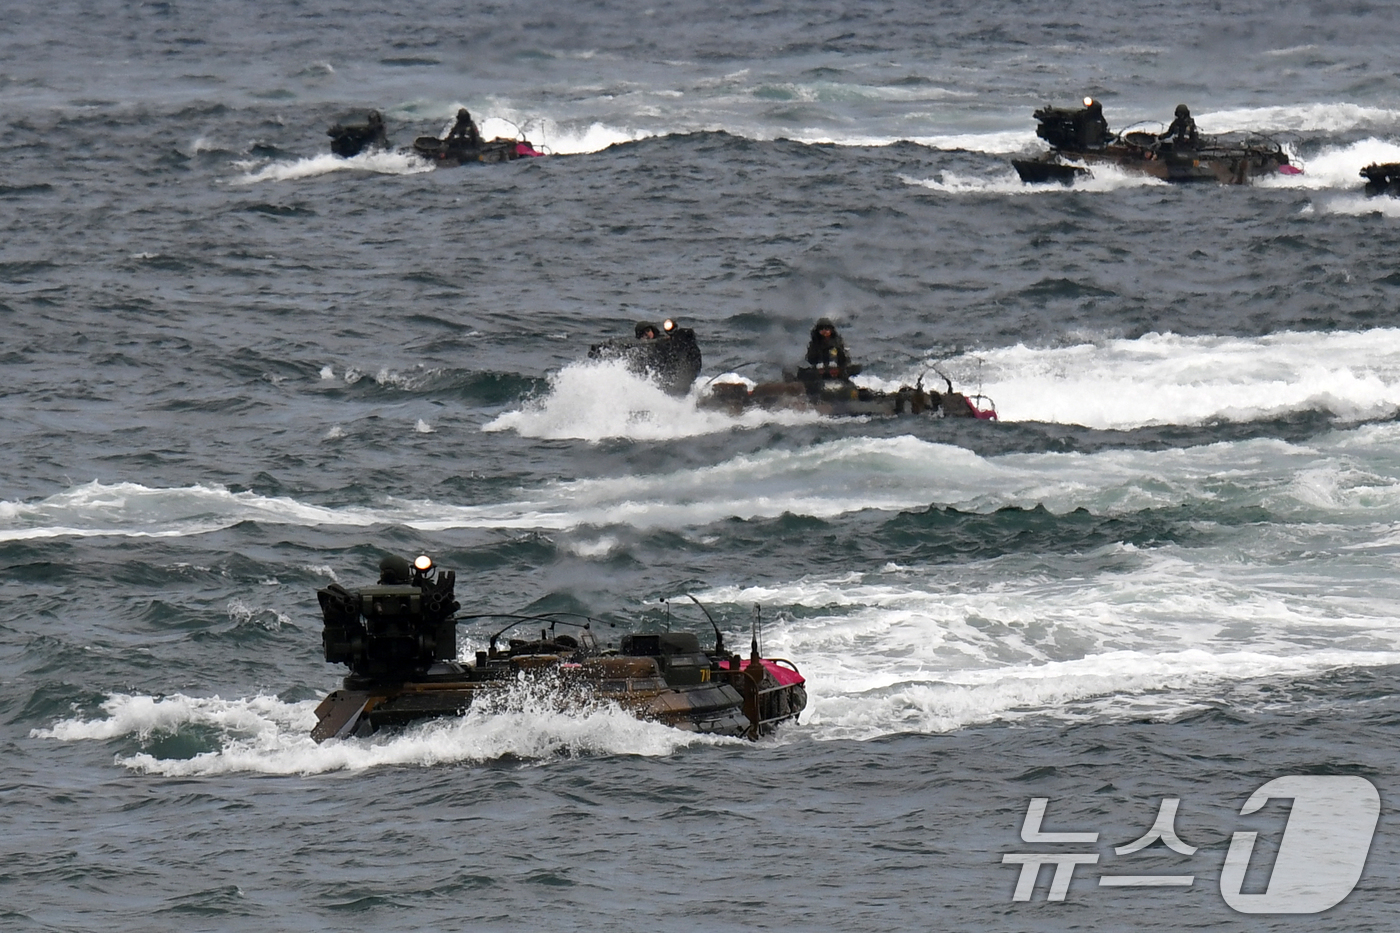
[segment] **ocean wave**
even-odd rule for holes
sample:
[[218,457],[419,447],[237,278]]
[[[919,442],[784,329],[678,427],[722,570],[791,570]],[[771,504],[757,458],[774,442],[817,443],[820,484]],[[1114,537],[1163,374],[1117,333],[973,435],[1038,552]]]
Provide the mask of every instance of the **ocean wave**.
[[[1219,421],[1247,422],[1272,419],[1291,412],[1322,410],[1348,422],[1384,418],[1400,410],[1400,329],[1381,328],[1354,332],[1282,332],[1252,338],[1150,334],[1134,339],[1114,339],[1057,348],[1007,347],[978,352],[978,378],[987,394],[996,399],[1002,420],[1075,424],[1093,428],[1130,429],[1155,425],[1196,425]],[[884,383],[894,384],[917,373],[913,369]]]
[[984,457],[963,448],[910,437],[841,439],[794,450],[768,449],[710,466],[650,474],[547,482],[510,501],[475,505],[388,497],[373,506],[327,507],[210,486],[161,489],[132,484],[86,484],[37,502],[6,502],[0,510],[0,541],[71,537],[178,537],[204,534],[246,521],[307,527],[401,525],[429,532],[460,528],[556,530],[626,526],[647,530],[697,527],[728,519],[776,518],[788,513],[825,519],[867,510],[892,512],[944,507],[982,514],[1011,506],[1065,513],[1082,508],[1101,516],[1196,504],[1265,509],[1278,521],[1317,521],[1358,524],[1400,521],[1400,471],[1389,448],[1400,438],[1400,426],[1390,422],[1334,432],[1303,445],[1260,438],[1168,450],[1123,449],[1090,453],[1026,453]]
[[1338,133],[1373,130],[1394,131],[1400,127],[1400,110],[1367,106],[1342,102],[1285,105],[1197,112],[1192,114],[1203,132],[1209,134],[1238,132],[1279,133],[1289,132]]
[[[1274,543],[1258,545],[1233,539],[1216,547],[1139,549],[1117,544],[1092,553],[1046,557],[1030,554],[925,567],[886,567],[882,572],[811,578],[765,585],[716,587],[697,595],[722,614],[725,607],[765,607],[764,652],[796,660],[809,682],[810,706],[803,722],[822,738],[868,738],[904,731],[945,732],[976,724],[1037,716],[1098,721],[1144,716],[1170,718],[1212,701],[1226,684],[1312,678],[1326,671],[1400,663],[1400,638],[1390,621],[1396,592],[1375,592],[1371,576],[1391,558],[1359,561],[1325,555],[1309,564],[1279,568]],[[1348,581],[1367,587],[1368,599],[1358,600]]]
[[1309,652],[1286,658],[1246,650],[1219,655],[1200,650],[1161,654],[1117,652],[1076,661],[989,672],[980,683],[954,683],[932,678],[848,694],[821,689],[820,678],[809,673],[809,706],[805,723],[821,739],[867,739],[907,732],[943,733],[982,724],[1044,718],[1072,721],[1120,722],[1146,719],[1169,720],[1212,705],[1224,685],[1237,682],[1266,682],[1271,678],[1300,679],[1344,668],[1389,666],[1400,661],[1400,652],[1369,653],[1336,651]]

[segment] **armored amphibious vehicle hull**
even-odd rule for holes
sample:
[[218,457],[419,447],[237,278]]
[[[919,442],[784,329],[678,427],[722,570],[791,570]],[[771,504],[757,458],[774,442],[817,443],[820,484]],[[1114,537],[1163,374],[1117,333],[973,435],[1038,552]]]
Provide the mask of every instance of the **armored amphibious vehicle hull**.
[[1107,123],[1087,120],[1088,111],[1048,107],[1034,111],[1037,136],[1049,143],[1050,151],[1033,158],[1011,160],[1022,181],[1031,184],[1057,183],[1067,184],[1091,174],[1095,166],[1111,165],[1132,173],[1150,176],[1172,183],[1207,182],[1231,185],[1247,184],[1259,177],[1281,173],[1298,174],[1277,142],[1258,136],[1193,137],[1188,141],[1160,140],[1155,133],[1129,132],[1119,135],[1107,133]]
[[[471,146],[459,140],[448,140],[426,135],[417,137],[411,148],[396,150],[416,155],[438,166],[448,167],[476,163],[496,163],[544,155],[527,140],[500,137]],[[393,151],[381,126],[362,124],[343,125],[338,123],[327,130],[332,153],[347,159],[371,151]]]
[[419,136],[413,144],[412,151],[421,157],[439,166],[449,167],[477,163],[497,163],[544,155],[526,140],[499,138],[483,142],[477,146],[467,146],[430,136]]
[[601,702],[611,702],[639,718],[696,733],[757,739],[798,716],[806,705],[805,682],[794,666],[780,659],[719,660],[708,667],[705,681],[693,684],[670,683],[657,658],[624,655],[574,659],[567,653],[541,655],[516,655],[500,664],[495,658],[484,669],[470,664],[441,664],[414,678],[391,684],[348,684],[328,695],[316,709],[317,723],[311,735],[316,741],[364,735],[426,719],[461,716],[474,705],[493,702],[524,678],[546,688],[563,709],[577,709]]
[[1279,174],[1290,162],[1280,149],[1262,146],[1215,144],[1203,144],[1194,149],[1173,150],[1164,144],[1156,145],[1151,135],[1131,133],[1125,141],[1094,149],[1055,149],[1038,158],[1011,160],[1022,181],[1029,183],[1068,183],[1090,174],[1094,166],[1111,165],[1132,173],[1150,176],[1172,183],[1207,182],[1230,185],[1248,184],[1257,178]]
[[[798,717],[806,705],[805,679],[789,661],[759,656],[756,635],[748,659],[726,652],[717,626],[715,650],[702,651],[697,636],[683,632],[637,633],[622,637],[619,649],[606,649],[597,643],[590,625],[566,621],[555,614],[524,616],[485,614],[467,617],[512,620],[471,663],[457,661],[454,574],[397,573],[400,562],[390,558],[380,584],[351,591],[334,584],[317,592],[324,620],[323,639],[326,660],[351,667],[342,688],[331,693],[318,705],[312,737],[318,741],[364,735],[426,719],[460,716],[474,706],[501,699],[521,683],[536,686],[563,709],[588,708],[601,702],[614,704],[640,718],[699,733],[755,739]],[[520,623],[576,626],[579,637],[542,630],[538,640],[511,639],[505,649],[497,650],[498,636]]]
[[[921,415],[931,417],[948,417],[996,420],[995,406],[984,396],[968,396],[953,390],[949,381],[946,393],[926,389],[921,385],[903,386],[893,393],[860,387],[848,379],[823,378],[811,370],[799,370],[797,374],[780,382],[762,383],[751,387],[744,383],[731,382],[715,383],[700,402],[703,407],[727,411],[737,415],[748,409],[807,411],[834,417]],[[858,367],[852,367],[852,374],[858,374]]]

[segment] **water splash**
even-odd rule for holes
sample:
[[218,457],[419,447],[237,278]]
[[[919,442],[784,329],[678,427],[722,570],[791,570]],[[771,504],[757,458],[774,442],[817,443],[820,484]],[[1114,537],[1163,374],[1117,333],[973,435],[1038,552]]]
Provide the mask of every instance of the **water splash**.
[[624,361],[585,361],[570,365],[549,377],[549,390],[540,398],[527,402],[521,409],[501,414],[482,428],[488,432],[511,430],[527,437],[558,439],[570,438],[592,441],[623,437],[639,440],[668,440],[770,424],[810,423],[820,417],[810,412],[773,412],[754,410],[735,416],[698,407],[698,400],[706,387],[699,383],[688,396],[678,397],[666,394],[655,383],[630,371]]
[[953,196],[992,194],[1024,196],[1063,193],[1067,190],[1101,193],[1129,188],[1167,186],[1166,182],[1151,176],[1127,171],[1115,165],[1101,164],[1092,166],[1090,174],[1078,178],[1068,187],[1059,183],[1027,184],[1010,168],[991,177],[963,175],[952,172],[942,172],[937,178],[921,179],[901,174],[900,179],[906,184]]
[[112,695],[103,703],[104,718],[63,720],[50,728],[32,730],[31,737],[71,742],[134,739],[146,745],[163,737],[214,732],[213,748],[185,757],[163,757],[149,750],[118,757],[117,763],[136,772],[174,777],[199,777],[241,772],[308,775],[337,771],[360,771],[383,766],[422,766],[488,762],[510,757],[539,762],[590,755],[629,755],[666,756],[688,746],[739,741],[698,735],[640,720],[611,703],[566,696],[544,678],[522,678],[470,708],[462,717],[431,720],[403,729],[318,744],[310,738],[317,701],[287,703],[267,695],[233,700],[177,696]]
[[361,171],[379,174],[400,175],[416,174],[434,170],[432,164],[414,154],[400,151],[371,151],[348,158],[326,154],[290,161],[277,161],[255,168],[247,165],[245,174],[234,179],[236,184],[250,184],[296,180],[345,171]]

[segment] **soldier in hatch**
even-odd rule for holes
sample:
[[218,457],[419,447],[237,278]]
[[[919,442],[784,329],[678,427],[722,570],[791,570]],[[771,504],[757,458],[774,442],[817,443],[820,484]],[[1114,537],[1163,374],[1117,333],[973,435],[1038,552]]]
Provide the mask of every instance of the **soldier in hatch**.
[[635,338],[641,340],[655,340],[659,335],[659,331],[658,326],[650,322],[638,322],[635,326]]
[[817,369],[821,377],[842,379],[847,378],[851,361],[844,344],[832,321],[828,318],[823,317],[816,322],[811,331],[806,357],[808,364]]
[[1172,138],[1174,148],[1181,149],[1196,149],[1199,140],[1197,127],[1186,104],[1179,104],[1175,109],[1175,118],[1166,131],[1158,136],[1159,141]]
[[482,141],[479,130],[466,108],[459,108],[456,120],[447,137],[448,147],[457,148],[480,148]]
[[387,148],[389,146],[382,116],[378,110],[371,110],[368,115],[368,125],[370,132],[370,145]]
[[1084,100],[1085,108],[1075,115],[1075,123],[1080,145],[1086,148],[1097,148],[1102,146],[1109,140],[1111,133],[1100,102],[1086,96]]

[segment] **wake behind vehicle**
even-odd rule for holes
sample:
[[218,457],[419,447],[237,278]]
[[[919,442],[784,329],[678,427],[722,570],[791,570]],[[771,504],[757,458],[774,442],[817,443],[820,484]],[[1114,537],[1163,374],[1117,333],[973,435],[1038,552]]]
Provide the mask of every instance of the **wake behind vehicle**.
[[1095,165],[1113,165],[1130,172],[1151,176],[1170,182],[1210,182],[1240,186],[1264,175],[1300,173],[1276,141],[1256,135],[1200,136],[1190,140],[1165,140],[1148,132],[1109,133],[1096,104],[1088,98],[1085,109],[1045,107],[1034,112],[1038,136],[1047,142],[1051,149],[1040,157],[1011,160],[1023,183],[1068,183],[1090,174]]
[[[437,571],[425,555],[412,564],[392,555],[382,560],[380,583],[351,590],[334,584],[317,591],[323,617],[323,645],[326,661],[350,667],[342,688],[328,695],[317,708],[314,740],[360,736],[430,718],[460,716],[473,705],[503,697],[513,686],[525,683],[542,688],[564,709],[587,707],[590,703],[611,702],[640,718],[693,732],[755,739],[772,732],[780,724],[797,719],[806,704],[805,680],[790,661],[760,656],[756,626],[748,659],[726,651],[720,630],[714,623],[715,649],[703,651],[695,634],[675,631],[637,632],[622,637],[618,648],[605,648],[596,638],[591,622],[567,621],[565,612],[530,615],[487,613],[466,616],[463,620],[508,619],[510,623],[490,636],[488,650],[476,652],[474,664],[457,660],[455,573]],[[505,649],[497,646],[502,635],[523,624],[541,625],[538,639],[508,639]],[[571,626],[576,634],[556,634],[559,625]]]

